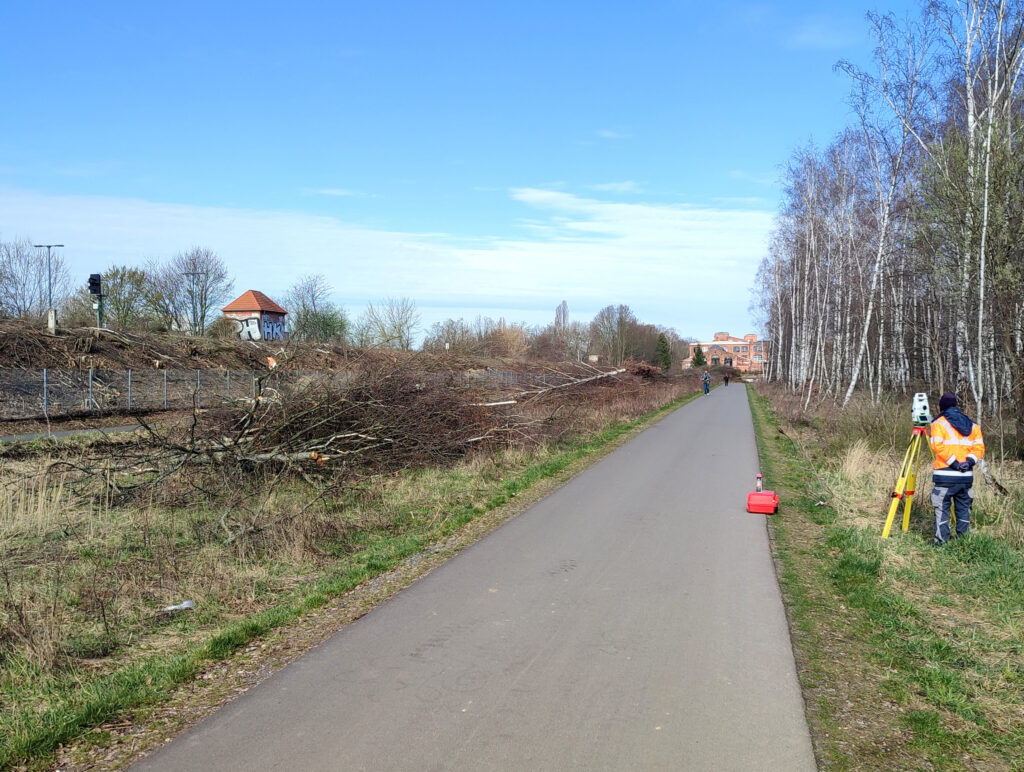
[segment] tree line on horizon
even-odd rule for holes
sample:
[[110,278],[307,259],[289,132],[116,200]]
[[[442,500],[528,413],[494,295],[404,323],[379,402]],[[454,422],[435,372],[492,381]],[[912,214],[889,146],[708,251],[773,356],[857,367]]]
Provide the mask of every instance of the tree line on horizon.
[[666,370],[688,358],[689,341],[680,337],[674,329],[640,322],[628,305],[610,305],[600,310],[589,324],[578,321],[569,322],[567,301],[562,301],[556,309],[553,322],[545,326],[532,326],[479,316],[473,323],[462,319],[451,319],[431,325],[423,341],[423,350],[434,353],[448,352],[505,358],[556,361],[585,361],[588,355],[596,354],[605,362],[619,367],[629,359],[641,360]]
[[[633,358],[667,369],[688,357],[688,343],[674,329],[641,322],[628,305],[608,305],[589,323],[570,321],[567,302],[561,301],[551,324],[542,327],[479,316],[474,320],[448,319],[427,328],[420,347],[424,352],[549,361],[582,361],[595,353],[605,362],[618,366]],[[218,313],[233,296],[234,282],[222,260],[211,250],[197,245],[166,260],[149,260],[144,266],[112,265],[102,273],[104,325],[114,329],[149,331],[177,331],[185,334],[229,337],[235,333],[235,324]],[[289,338],[298,342],[349,345],[360,348],[414,349],[422,325],[415,302],[407,298],[390,298],[371,304],[353,321],[343,307],[330,300],[334,288],[322,274],[302,276],[280,298],[288,312]],[[62,326],[90,326],[96,323],[95,299],[85,283],[74,289],[59,251],[50,255],[48,268],[46,251],[36,248],[29,239],[0,240],[0,317],[43,323],[51,293]]]
[[856,389],[866,389],[876,401],[887,391],[905,392],[925,381],[937,392],[956,391],[979,416],[1015,415],[1017,448],[1024,449],[1024,155],[1021,144],[1024,115],[1021,74],[1024,67],[1024,1],[937,0],[923,4],[919,18],[899,23],[893,15],[869,15],[876,44],[874,66],[869,72],[842,61],[836,67],[850,76],[855,120],[824,148],[809,146],[795,151],[784,174],[784,194],[767,255],[760,267],[754,304],[772,345],[767,375],[805,393],[805,401],[830,399],[845,407]]
[[[104,326],[122,329],[149,330],[176,330],[189,334],[203,334],[220,308],[230,297],[234,282],[223,262],[212,250],[198,246],[181,252],[166,260],[149,260],[143,266],[111,265],[102,274]],[[61,323],[66,326],[88,326],[96,324],[95,296],[90,294],[87,283],[74,286],[61,254],[34,247],[30,239],[0,240],[0,316],[37,323],[44,322],[51,297]]]

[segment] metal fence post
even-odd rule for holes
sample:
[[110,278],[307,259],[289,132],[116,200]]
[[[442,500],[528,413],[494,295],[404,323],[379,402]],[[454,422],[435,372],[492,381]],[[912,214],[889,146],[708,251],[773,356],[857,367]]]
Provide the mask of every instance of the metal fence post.
[[43,409],[44,417],[48,418],[48,371],[45,367],[43,370]]
[[88,410],[92,411],[94,403],[93,392],[93,368],[89,368],[88,385],[88,400],[89,398]]
[[128,394],[127,407],[129,411],[132,409],[132,371],[130,368],[127,373],[128,377]]
[[168,406],[167,401],[167,372],[165,369],[163,372],[163,409],[166,410]]

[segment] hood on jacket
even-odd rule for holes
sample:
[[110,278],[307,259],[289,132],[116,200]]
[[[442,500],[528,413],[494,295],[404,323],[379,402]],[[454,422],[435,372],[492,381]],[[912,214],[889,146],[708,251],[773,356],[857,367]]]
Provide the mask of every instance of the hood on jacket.
[[975,423],[958,408],[954,406],[947,409],[940,414],[940,417],[945,417],[951,425],[960,435],[965,437],[969,436]]

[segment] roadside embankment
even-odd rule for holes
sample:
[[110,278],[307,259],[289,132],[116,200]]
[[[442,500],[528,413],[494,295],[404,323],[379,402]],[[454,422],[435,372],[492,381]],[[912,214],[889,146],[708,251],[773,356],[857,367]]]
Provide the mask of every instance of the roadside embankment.
[[1009,494],[1001,497],[979,479],[971,535],[940,548],[932,547],[932,515],[928,500],[930,476],[922,463],[909,532],[879,538],[900,462],[910,440],[909,399],[853,406],[844,413],[832,408],[806,412],[790,394],[762,385],[750,394],[766,481],[781,494],[780,516],[772,520],[777,560],[818,760],[822,769],[1020,769],[1024,763],[1024,541],[1024,469],[1020,462],[999,462],[991,451],[990,462]]

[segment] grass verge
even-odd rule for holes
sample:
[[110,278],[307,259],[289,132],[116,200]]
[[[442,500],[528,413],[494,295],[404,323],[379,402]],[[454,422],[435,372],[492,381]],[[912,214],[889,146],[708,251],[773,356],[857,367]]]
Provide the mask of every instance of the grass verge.
[[[8,657],[0,674],[0,698],[6,706],[0,731],[0,767],[44,768],[52,764],[57,748],[121,715],[163,702],[177,688],[266,635],[290,627],[314,611],[460,533],[488,512],[519,510],[529,503],[530,494],[547,483],[556,484],[695,396],[690,393],[636,419],[614,421],[605,428],[558,447],[536,449],[533,453],[512,452],[488,462],[468,463],[451,468],[412,471],[367,485],[350,503],[353,510],[361,508],[378,513],[378,528],[370,517],[357,517],[360,530],[345,533],[346,545],[314,575],[283,592],[276,589],[260,597],[261,609],[226,623],[215,617],[204,625],[182,618],[181,641],[156,654],[124,645],[121,664],[98,674],[81,667],[52,672],[29,660]],[[107,739],[101,731],[89,736],[99,744]]]
[[[862,437],[818,439],[779,419],[767,397],[748,391],[765,477],[781,496],[780,515],[773,521],[774,545],[819,767],[840,770],[946,769],[1024,770],[1024,554],[1001,536],[1006,530],[986,524],[986,508],[979,502],[974,533],[941,549],[931,547],[926,496],[914,513],[915,528],[886,540],[879,538],[889,491],[883,488],[854,507],[848,500],[857,493],[836,483],[837,477],[850,480],[849,459],[841,455],[843,443],[852,448]],[[874,466],[900,463],[879,451],[872,451]]]

